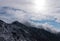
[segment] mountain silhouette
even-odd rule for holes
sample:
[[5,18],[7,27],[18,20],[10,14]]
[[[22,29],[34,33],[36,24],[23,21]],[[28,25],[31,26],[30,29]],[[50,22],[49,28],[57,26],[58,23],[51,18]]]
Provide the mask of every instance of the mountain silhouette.
[[0,41],[60,41],[60,33],[57,33],[57,34],[49,32],[43,29],[40,29],[35,27],[27,26],[17,21],[14,22],[9,24],[4,22],[5,21],[0,20]]

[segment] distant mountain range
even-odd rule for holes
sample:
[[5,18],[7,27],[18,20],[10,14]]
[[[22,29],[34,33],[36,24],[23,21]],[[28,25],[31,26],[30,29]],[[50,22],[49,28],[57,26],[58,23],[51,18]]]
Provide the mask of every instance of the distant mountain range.
[[57,34],[49,32],[43,29],[40,29],[35,27],[27,26],[17,21],[14,22],[9,24],[4,22],[5,21],[0,20],[0,41],[60,41],[60,33],[57,33]]

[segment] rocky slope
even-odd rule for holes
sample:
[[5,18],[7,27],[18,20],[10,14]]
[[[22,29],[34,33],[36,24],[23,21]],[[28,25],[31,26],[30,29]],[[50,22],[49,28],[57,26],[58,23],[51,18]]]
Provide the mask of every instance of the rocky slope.
[[60,34],[56,34],[46,31],[46,30],[33,27],[30,27],[29,25],[29,27],[23,24],[16,21],[10,24],[3,22],[5,21],[0,20],[0,41],[60,41]]

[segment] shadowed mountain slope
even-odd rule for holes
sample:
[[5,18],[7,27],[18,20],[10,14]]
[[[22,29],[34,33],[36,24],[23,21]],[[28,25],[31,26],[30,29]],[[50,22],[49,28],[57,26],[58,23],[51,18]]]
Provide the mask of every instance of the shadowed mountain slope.
[[29,25],[29,27],[23,24],[16,21],[10,24],[6,23],[1,20],[0,21],[0,41],[60,41],[60,34],[56,34],[46,31],[46,30],[33,27],[30,27]]

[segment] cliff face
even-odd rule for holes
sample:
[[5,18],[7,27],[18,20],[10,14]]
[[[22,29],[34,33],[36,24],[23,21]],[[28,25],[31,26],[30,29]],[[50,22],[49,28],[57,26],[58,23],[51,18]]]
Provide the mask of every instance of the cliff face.
[[43,29],[39,29],[34,27],[29,27],[31,26],[28,27],[23,24],[16,21],[10,24],[6,23],[1,20],[0,21],[0,41],[60,41],[60,34],[55,34],[47,31]]

